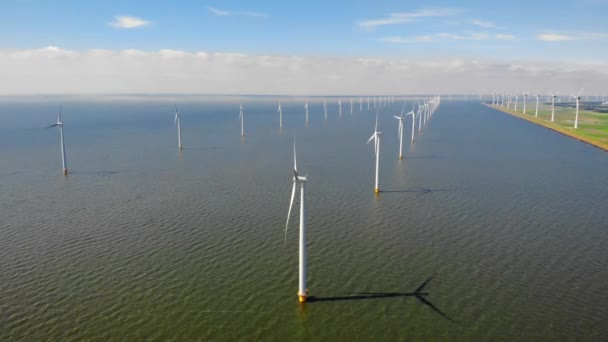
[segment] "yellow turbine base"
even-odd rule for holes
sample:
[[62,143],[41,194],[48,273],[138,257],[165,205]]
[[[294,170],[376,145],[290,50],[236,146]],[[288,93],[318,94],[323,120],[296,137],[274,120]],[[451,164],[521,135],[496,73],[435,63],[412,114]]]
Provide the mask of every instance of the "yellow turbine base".
[[298,295],[299,301],[301,303],[305,303],[307,299],[307,295]]
[[67,175],[68,174],[68,170],[66,169],[64,169],[63,172],[64,175]]
[[380,193],[380,189],[379,188],[375,188],[375,192],[376,194]]
[[399,159],[402,160],[403,158],[403,156],[400,156]]

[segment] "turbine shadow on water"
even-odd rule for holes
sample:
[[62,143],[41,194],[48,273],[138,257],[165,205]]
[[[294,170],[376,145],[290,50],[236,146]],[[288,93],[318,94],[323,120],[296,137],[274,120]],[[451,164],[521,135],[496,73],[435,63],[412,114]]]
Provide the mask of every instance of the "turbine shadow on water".
[[320,297],[312,296],[308,297],[308,303],[323,302],[348,301],[361,300],[367,300],[391,298],[414,297],[420,302],[430,308],[435,312],[450,321],[454,322],[456,321],[442,311],[425,297],[429,295],[429,293],[424,291],[425,288],[435,276],[435,273],[425,281],[413,292],[361,292],[343,296],[325,297]]
[[447,191],[447,189],[433,189],[425,187],[421,187],[417,188],[408,189],[396,190],[383,190],[380,192],[385,193],[417,193],[417,196],[425,195],[430,193],[433,192],[440,192]]
[[105,170],[103,171],[72,171],[68,174],[73,175],[96,175],[107,176],[119,173],[122,171],[117,171]]

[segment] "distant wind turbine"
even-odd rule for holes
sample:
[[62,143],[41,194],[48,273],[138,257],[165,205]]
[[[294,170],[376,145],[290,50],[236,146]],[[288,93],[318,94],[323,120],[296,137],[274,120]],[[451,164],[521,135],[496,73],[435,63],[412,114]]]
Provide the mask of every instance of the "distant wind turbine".
[[241,122],[241,137],[244,137],[244,113],[243,108],[241,103],[240,107],[239,118]]
[[552,105],[552,109],[551,122],[554,122],[555,110],[555,99],[557,98],[557,94],[559,94],[559,92],[558,92],[553,93],[552,91],[551,95]]
[[61,106],[60,109],[57,119],[57,122],[54,124],[46,128],[58,127],[59,128],[61,149],[62,163],[63,174],[66,175],[68,174],[67,163],[65,148],[63,129],[62,112]]
[[380,139],[381,133],[378,129],[378,111],[376,117],[376,122],[374,132],[370,138],[367,143],[369,144],[373,139],[374,141],[374,150],[376,158],[375,179],[375,186],[374,190],[377,195],[380,192],[378,180],[379,180],[379,171],[380,149]]
[[342,104],[341,99],[338,100],[339,110],[339,116],[341,119],[342,113]]
[[410,115],[412,116],[411,135],[411,143],[415,142],[414,141],[415,133],[415,123],[416,115],[413,110],[415,105],[414,103],[411,111],[406,114],[405,115],[405,116]]
[[175,127],[177,124],[178,142],[178,149],[181,150],[183,149],[182,141],[181,136],[181,126],[180,115],[177,109],[177,106],[175,106],[175,110],[174,125]]
[[306,195],[305,187],[307,179],[307,175],[303,177],[298,175],[297,168],[295,138],[294,141],[294,156],[293,185],[290,203],[285,230],[285,244],[291,212],[298,184],[300,184],[300,221],[299,244],[299,281],[298,294],[299,302],[302,303],[306,302],[308,294],[307,281],[306,244],[306,212],[305,208],[306,202],[305,193]]
[[359,112],[362,112],[362,97],[359,97]]
[[279,112],[280,128],[282,128],[283,127],[282,112],[281,102],[279,101],[278,107],[277,111]]
[[353,100],[354,99],[350,98],[350,113],[352,116],[353,112]]
[[309,118],[309,114],[308,105],[306,101],[304,107],[305,108],[306,122],[306,126],[308,126]]
[[538,93],[534,96],[536,96],[536,104],[535,117],[538,117],[539,101],[540,95]]
[[324,117],[326,121],[327,119],[327,102],[325,98],[323,103],[324,113]]
[[579,108],[579,103],[581,98],[580,94],[581,95],[584,89],[581,89],[577,95],[570,95],[575,98],[576,102],[576,114],[575,118],[574,127],[576,130],[578,127]]
[[402,112],[400,116],[394,116],[399,122],[398,130],[399,138],[399,160],[403,159],[402,149],[403,147],[403,138],[404,118],[403,109]]
[[523,94],[523,112],[521,113],[526,114],[526,104],[528,93],[528,91],[525,91]]

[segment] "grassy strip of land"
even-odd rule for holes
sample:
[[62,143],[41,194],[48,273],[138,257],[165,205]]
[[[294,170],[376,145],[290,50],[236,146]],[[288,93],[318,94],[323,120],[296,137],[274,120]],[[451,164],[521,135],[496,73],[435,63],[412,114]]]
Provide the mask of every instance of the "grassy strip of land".
[[552,130],[604,150],[608,152],[608,115],[582,111],[579,112],[579,126],[577,130],[572,127],[575,113],[566,113],[560,110],[559,117],[557,107],[556,110],[555,122],[550,122],[550,109],[543,108],[543,110],[539,110],[539,117],[534,117],[534,108],[528,110],[528,114],[524,114],[504,107],[487,104],[487,106],[512,115]]

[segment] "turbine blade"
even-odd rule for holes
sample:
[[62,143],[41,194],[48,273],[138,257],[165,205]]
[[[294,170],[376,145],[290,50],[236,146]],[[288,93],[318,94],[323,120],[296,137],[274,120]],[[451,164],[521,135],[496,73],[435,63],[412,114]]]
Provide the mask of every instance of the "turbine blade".
[[375,140],[376,135],[376,132],[373,132],[375,133],[371,136],[367,142],[369,144],[374,138]]
[[57,126],[58,126],[58,124],[54,124],[49,126],[46,128],[51,128]]
[[286,244],[286,238],[288,229],[288,225],[291,213],[296,191],[297,181],[294,179],[292,190],[291,198],[289,207],[288,212],[285,230],[284,237],[284,244]]
[[401,118],[397,116],[395,116],[393,117],[399,120],[401,120]]
[[176,124],[178,119],[178,114],[176,111],[174,119],[174,128]]

